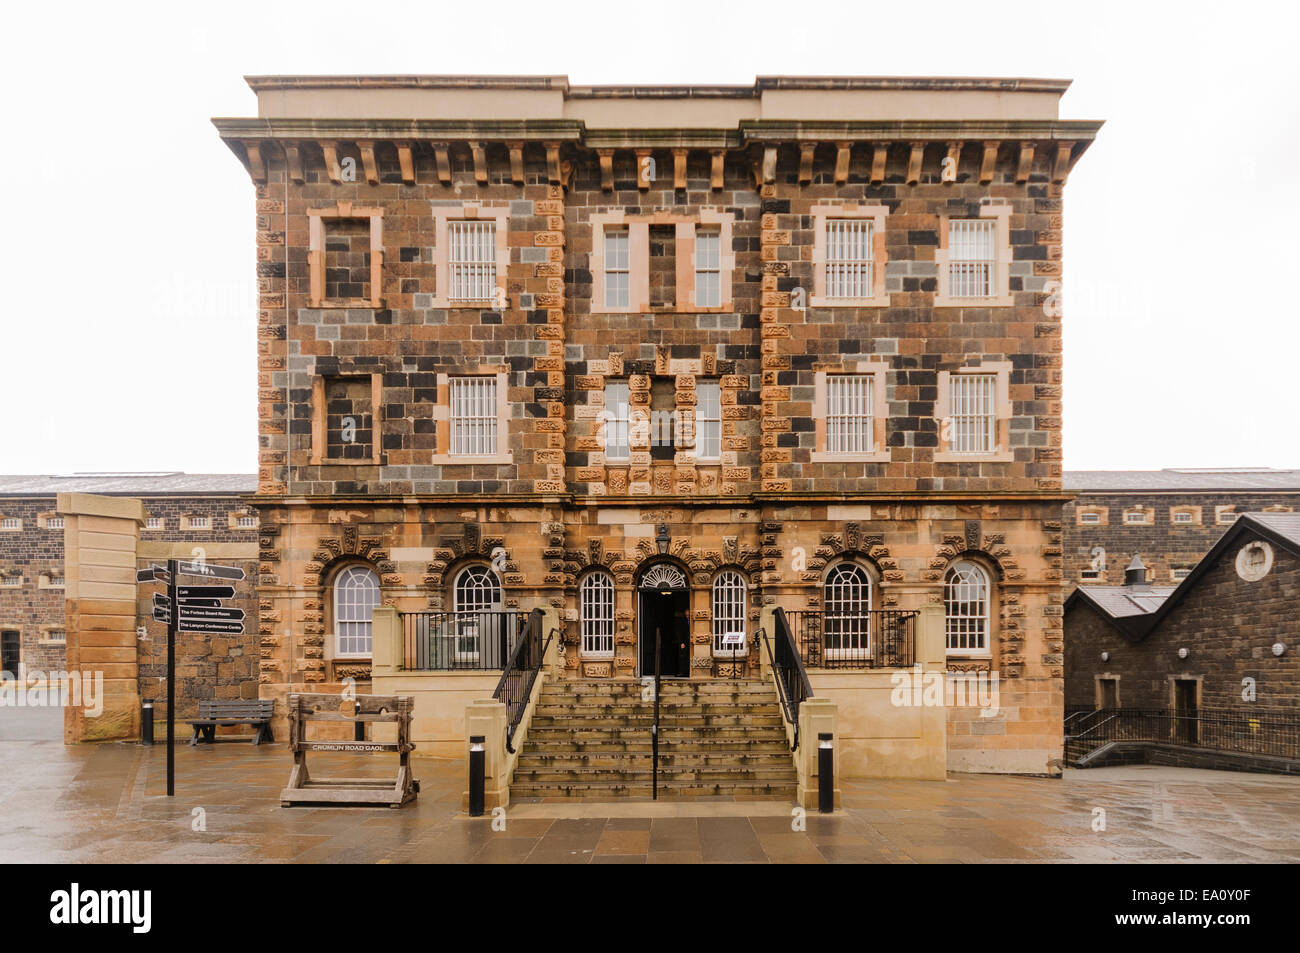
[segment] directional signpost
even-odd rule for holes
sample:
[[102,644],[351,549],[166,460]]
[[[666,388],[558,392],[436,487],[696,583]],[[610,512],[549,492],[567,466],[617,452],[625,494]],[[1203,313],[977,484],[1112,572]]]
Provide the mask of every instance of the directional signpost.
[[221,600],[233,597],[235,593],[233,585],[178,585],[175,578],[180,575],[235,581],[244,580],[245,574],[241,568],[198,562],[168,560],[167,566],[152,565],[149,569],[137,570],[137,582],[163,582],[167,584],[167,594],[154,593],[152,613],[154,620],[167,624],[167,796],[174,796],[174,724],[175,636],[178,631],[212,634],[243,634],[245,614],[243,610],[223,606]]

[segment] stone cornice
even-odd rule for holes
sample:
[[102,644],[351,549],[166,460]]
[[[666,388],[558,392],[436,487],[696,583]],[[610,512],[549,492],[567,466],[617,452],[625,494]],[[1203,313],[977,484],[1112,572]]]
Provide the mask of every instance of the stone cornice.
[[581,141],[585,131],[581,121],[558,119],[509,120],[385,120],[286,118],[213,118],[213,123],[224,140],[280,140],[407,141],[416,140],[439,141]]
[[908,121],[886,120],[835,121],[741,120],[740,131],[746,141],[769,143],[809,141],[896,141],[1003,140],[1058,140],[1087,142],[1094,139],[1103,122],[1083,120],[922,120]]

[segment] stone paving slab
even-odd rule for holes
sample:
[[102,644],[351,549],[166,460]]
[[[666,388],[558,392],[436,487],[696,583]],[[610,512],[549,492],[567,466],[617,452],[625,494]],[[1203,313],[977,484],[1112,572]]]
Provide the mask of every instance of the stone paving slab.
[[[463,761],[413,758],[421,796],[406,808],[279,807],[278,794],[288,777],[292,758],[283,745],[178,746],[176,798],[165,798],[165,750],[128,744],[67,747],[55,741],[0,742],[0,817],[0,859],[6,862],[453,863],[1243,863],[1300,861],[1300,778],[1144,766],[1068,771],[1063,779],[954,774],[946,781],[844,780],[843,809],[829,816],[800,812],[790,803],[697,798],[681,801],[539,801],[512,805],[502,820],[469,819],[460,809],[466,767]],[[395,758],[330,754],[313,757],[313,774],[382,777],[395,770]]]

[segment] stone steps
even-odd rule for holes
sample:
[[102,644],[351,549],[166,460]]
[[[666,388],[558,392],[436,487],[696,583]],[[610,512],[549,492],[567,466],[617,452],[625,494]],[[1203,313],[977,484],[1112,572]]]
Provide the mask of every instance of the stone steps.
[[[746,799],[792,799],[797,779],[775,690],[761,681],[680,680],[662,683],[660,698],[659,795],[668,798],[726,795]],[[547,683],[535,709],[512,782],[513,798],[599,798],[650,797],[653,769],[651,730],[654,723],[654,702],[643,700],[640,681],[562,680]]]

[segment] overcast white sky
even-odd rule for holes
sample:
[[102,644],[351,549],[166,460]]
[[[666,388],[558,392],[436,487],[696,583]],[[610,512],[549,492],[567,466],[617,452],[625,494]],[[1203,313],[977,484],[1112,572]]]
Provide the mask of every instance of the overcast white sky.
[[979,3],[640,2],[312,3],[14,5],[5,12],[3,63],[6,184],[1,238],[7,283],[0,341],[1,473],[63,473],[79,470],[254,471],[256,462],[253,191],[246,174],[216,135],[209,117],[255,115],[255,100],[241,77],[261,73],[566,73],[574,83],[749,83],[759,74],[934,75],[1063,77],[1075,80],[1062,102],[1063,118],[1104,119],[1107,125],[1068,181],[1065,198],[1065,466],[1075,470],[1237,465],[1300,466],[1296,387],[1300,371],[1296,230],[1300,215],[1300,69],[1295,4]]

